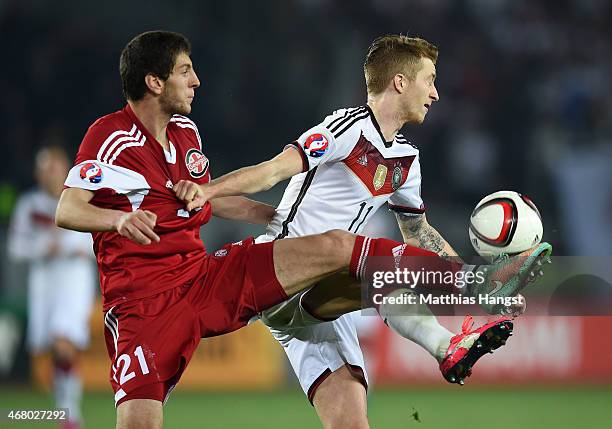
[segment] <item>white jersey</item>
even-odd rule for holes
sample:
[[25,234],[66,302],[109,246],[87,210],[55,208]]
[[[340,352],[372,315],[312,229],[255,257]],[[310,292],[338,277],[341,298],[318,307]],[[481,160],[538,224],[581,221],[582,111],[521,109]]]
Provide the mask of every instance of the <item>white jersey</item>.
[[[13,260],[28,261],[30,265],[28,284],[28,334],[30,347],[36,350],[45,349],[55,337],[66,337],[81,349],[87,345],[89,336],[88,320],[95,293],[95,269],[93,262],[92,235],[58,228],[55,224],[54,219],[58,200],[41,190],[35,190],[22,195],[18,200],[13,213],[9,229],[8,246],[9,254]],[[51,248],[56,249],[52,256],[48,253]]]
[[[292,178],[264,236],[258,237],[257,242],[321,233],[334,228],[360,233],[374,213],[387,201],[392,210],[405,213],[423,214],[424,207],[420,192],[421,178],[418,150],[398,133],[392,142],[385,142],[375,117],[367,105],[357,108],[337,110],[320,124],[308,130],[293,144],[302,155],[304,172]],[[322,323],[302,311],[301,303],[303,292],[262,313],[262,320],[283,347],[304,391],[311,401],[317,386],[329,373],[347,364],[363,369],[363,378],[357,377],[367,387],[368,377],[354,322],[355,314],[346,314],[333,321]]]
[[33,190],[22,195],[18,200],[12,215],[11,224],[9,230],[9,253],[15,260],[27,260],[35,265],[47,261],[46,253],[53,242],[57,248],[56,258],[73,258],[76,254],[93,258],[92,241],[90,234],[82,233],[58,228],[54,221],[58,200],[42,190]]
[[293,144],[303,156],[304,172],[293,177],[286,189],[273,219],[269,225],[266,235],[275,239],[321,233],[331,229],[340,229],[359,234],[369,219],[387,201],[391,210],[407,213],[421,213],[425,211],[421,195],[421,176],[418,149],[409,143],[401,134],[397,134],[392,142],[386,142],[372,112],[367,105],[358,108],[341,109],[326,117],[323,122],[302,134]]

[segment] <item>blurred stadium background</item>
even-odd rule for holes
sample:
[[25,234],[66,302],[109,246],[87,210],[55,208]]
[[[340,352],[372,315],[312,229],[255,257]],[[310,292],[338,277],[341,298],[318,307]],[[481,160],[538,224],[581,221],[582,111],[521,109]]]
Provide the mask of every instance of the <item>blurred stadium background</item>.
[[[463,255],[472,253],[466,234],[470,210],[483,195],[505,188],[529,194],[544,215],[545,239],[553,244],[557,255],[612,256],[612,70],[612,3],[605,0],[528,1],[524,0],[398,0],[148,1],[91,3],[63,0],[4,0],[0,2],[0,36],[4,50],[0,75],[4,165],[0,172],[0,408],[49,408],[52,404],[46,393],[49,375],[40,359],[31,360],[24,347],[26,267],[6,259],[6,229],[16,196],[33,185],[33,154],[42,144],[59,143],[73,154],[91,121],[123,106],[118,70],[118,54],[127,41],[142,30],[165,29],[182,32],[192,40],[194,64],[201,80],[191,117],[199,126],[214,176],[270,157],[335,108],[363,104],[365,95],[361,63],[368,45],[376,35],[401,32],[424,37],[440,46],[437,84],[441,98],[422,127],[405,129],[403,133],[421,149],[424,178],[423,192],[429,219]],[[608,427],[612,421],[612,317],[535,317],[518,320],[513,340],[493,358],[483,360],[465,387],[447,386],[431,359],[422,351],[382,328],[375,317],[363,317],[362,338],[373,381],[369,405],[373,427],[488,427],[499,424],[527,427]],[[166,427],[254,428],[273,427],[320,427],[314,412],[299,390],[279,348],[259,323],[229,336],[203,341],[193,362],[167,405]],[[88,428],[112,427],[114,420],[112,396],[107,382],[108,366],[103,343],[100,311],[92,319],[92,344],[80,363],[88,387],[83,410]],[[202,234],[209,249],[260,232],[257,228],[214,220]],[[368,226],[371,234],[398,237],[393,217],[383,212]],[[281,185],[260,197],[271,204],[280,201]],[[452,330],[459,330],[460,319],[449,317],[443,321]]]

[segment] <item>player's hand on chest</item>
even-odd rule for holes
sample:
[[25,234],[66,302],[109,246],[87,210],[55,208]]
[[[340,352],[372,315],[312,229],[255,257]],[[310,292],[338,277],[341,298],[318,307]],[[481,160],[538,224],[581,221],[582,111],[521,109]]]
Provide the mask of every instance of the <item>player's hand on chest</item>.
[[[155,156],[155,163],[144,167],[148,169],[148,177],[151,188],[145,199],[143,206],[153,210],[163,218],[169,213],[177,213],[177,210],[184,210],[195,195],[194,188],[210,181],[209,160],[198,148],[191,145],[181,146],[176,144],[172,158],[165,153],[165,159],[160,156]],[[190,200],[186,202],[185,197],[177,196],[176,187],[180,183],[187,183],[191,185],[189,193]]]

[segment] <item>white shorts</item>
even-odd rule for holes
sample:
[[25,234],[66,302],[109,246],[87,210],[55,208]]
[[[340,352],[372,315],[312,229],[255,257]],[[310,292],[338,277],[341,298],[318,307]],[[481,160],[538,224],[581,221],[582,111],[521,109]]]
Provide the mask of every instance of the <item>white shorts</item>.
[[61,337],[66,338],[79,348],[83,349],[89,344],[89,323],[91,310],[95,295],[95,268],[89,258],[72,258],[33,263],[29,272],[28,291],[28,347],[35,352],[40,352],[48,348],[56,338]]
[[[261,320],[270,330],[275,339],[281,344],[292,366],[302,388],[311,402],[317,387],[330,373],[348,364],[354,375],[367,388],[368,378],[354,320],[355,317],[361,317],[359,312],[348,313],[333,321],[327,322],[321,322],[304,313],[299,302],[305,290],[261,314]],[[263,242],[268,241],[269,236],[259,236],[255,242]]]

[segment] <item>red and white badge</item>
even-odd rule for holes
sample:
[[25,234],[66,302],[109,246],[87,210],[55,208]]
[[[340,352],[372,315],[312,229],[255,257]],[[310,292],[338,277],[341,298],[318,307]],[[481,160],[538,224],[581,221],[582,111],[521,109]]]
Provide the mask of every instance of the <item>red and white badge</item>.
[[315,158],[323,156],[329,147],[329,143],[326,137],[323,134],[317,133],[308,136],[304,142],[303,147],[306,154],[310,156]]
[[188,170],[191,176],[195,178],[200,178],[206,174],[208,170],[209,165],[209,161],[207,158],[200,150],[191,148],[187,152],[185,158],[185,163]]

